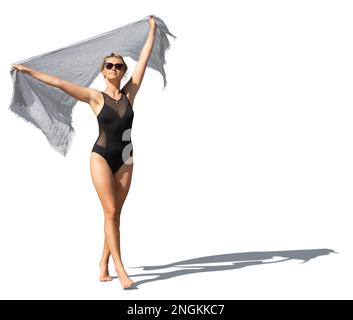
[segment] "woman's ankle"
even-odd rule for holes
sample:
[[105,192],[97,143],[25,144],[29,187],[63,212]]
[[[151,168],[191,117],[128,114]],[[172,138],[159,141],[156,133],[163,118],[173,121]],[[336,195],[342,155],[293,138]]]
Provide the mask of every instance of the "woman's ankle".
[[99,265],[102,266],[107,266],[109,262],[109,260],[100,260]]
[[125,271],[125,268],[122,262],[120,263],[115,264],[115,267],[116,271]]

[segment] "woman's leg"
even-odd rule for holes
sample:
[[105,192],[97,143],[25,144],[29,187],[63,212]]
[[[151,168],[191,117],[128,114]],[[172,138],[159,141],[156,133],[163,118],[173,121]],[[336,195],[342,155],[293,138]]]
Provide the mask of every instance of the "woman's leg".
[[[119,215],[117,216],[118,236],[118,245],[120,254],[121,254],[120,245],[120,217],[124,203],[130,188],[132,178],[133,168],[133,163],[129,164],[123,164],[122,166],[114,175],[116,190],[115,198],[118,210],[119,210]],[[130,286],[134,283],[128,276],[125,270],[123,263],[120,265],[116,266],[116,270],[118,274],[120,281],[124,287],[123,283]]]
[[103,251],[101,259],[99,264],[100,268],[100,281],[108,281],[112,280],[112,278],[109,274],[109,270],[108,267],[109,263],[110,253],[109,247],[106,240],[106,238],[104,235],[104,240]]
[[[119,251],[121,255],[120,242],[120,217],[123,205],[125,201],[130,188],[132,178],[133,168],[133,164],[129,165],[123,165],[114,175],[116,189],[115,198],[119,214],[117,215],[118,237],[118,241]],[[105,237],[103,251],[101,262],[104,262],[107,267],[109,261],[110,253],[109,247]],[[127,275],[122,262],[122,264],[119,269],[122,271],[117,270],[118,274],[122,275],[126,279]]]
[[[94,185],[104,210],[104,228],[106,241],[114,261],[116,269],[122,265],[118,240],[118,231],[117,218],[120,214],[116,200],[116,189],[114,177],[108,164],[104,158],[93,151],[91,155],[90,166],[91,174]],[[122,284],[124,288],[129,286],[126,280]]]
[[[133,168],[133,163],[129,166],[123,166],[115,173],[114,177],[116,184],[116,191],[115,196],[117,206],[119,213],[117,216],[117,221],[118,229],[120,226],[120,217],[122,208],[127,196],[131,184]],[[106,239],[104,239],[103,252],[101,261],[106,263],[108,265],[109,260],[110,256],[110,251]],[[119,234],[119,252],[121,252],[120,247],[120,231]]]

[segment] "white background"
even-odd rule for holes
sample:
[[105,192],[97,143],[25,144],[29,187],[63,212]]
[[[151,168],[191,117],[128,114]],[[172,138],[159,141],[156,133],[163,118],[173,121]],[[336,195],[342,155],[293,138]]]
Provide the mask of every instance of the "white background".
[[[64,1],[54,4],[47,1],[13,1],[0,3],[0,25],[2,42],[0,74],[2,107],[0,111],[1,161],[0,244],[0,299],[298,299],[325,299],[352,298],[352,254],[353,129],[352,125],[353,45],[353,4],[349,1]],[[154,14],[163,19],[177,39],[169,38],[172,46],[166,54],[167,87],[164,91],[162,75],[149,68],[134,103],[135,116],[132,134],[135,166],[131,188],[122,212],[121,229],[122,258],[129,274],[147,274],[131,278],[135,281],[155,278],[147,273],[183,270],[183,266],[151,271],[132,267],[165,265],[188,259],[235,253],[298,250],[329,248],[339,253],[319,257],[303,264],[298,260],[252,266],[226,271],[191,273],[164,280],[143,283],[136,290],[122,290],[118,278],[107,284],[98,281],[98,265],[103,244],[103,212],[90,176],[89,161],[91,149],[98,135],[98,124],[93,112],[87,104],[79,102],[74,109],[73,122],[76,134],[66,159],[51,148],[43,133],[8,109],[12,93],[11,63],[53,50],[141,19],[149,14]],[[100,75],[90,87],[104,89],[104,80]],[[127,57],[131,77],[135,62]],[[203,266],[222,266],[223,262]]]

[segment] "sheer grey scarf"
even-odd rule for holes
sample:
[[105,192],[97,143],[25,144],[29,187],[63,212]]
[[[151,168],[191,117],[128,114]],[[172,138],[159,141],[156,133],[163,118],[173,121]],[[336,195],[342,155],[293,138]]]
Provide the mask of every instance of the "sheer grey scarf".
[[[56,50],[38,55],[15,63],[25,65],[36,70],[48,73],[82,86],[88,87],[100,73],[100,65],[103,61],[103,57],[109,55],[113,52],[137,61],[141,50],[147,38],[149,30],[148,15],[146,17],[137,21]],[[9,109],[22,118],[31,123],[42,131],[53,148],[65,156],[70,147],[75,132],[72,126],[72,112],[77,100],[60,89],[46,84],[30,75],[13,68],[10,72],[13,82],[13,94]],[[157,26],[153,48],[147,66],[154,69],[162,74],[164,81],[164,89],[167,83],[164,67],[165,61],[165,51],[171,47],[167,35],[177,38],[170,33],[165,23],[159,18],[153,15]]]

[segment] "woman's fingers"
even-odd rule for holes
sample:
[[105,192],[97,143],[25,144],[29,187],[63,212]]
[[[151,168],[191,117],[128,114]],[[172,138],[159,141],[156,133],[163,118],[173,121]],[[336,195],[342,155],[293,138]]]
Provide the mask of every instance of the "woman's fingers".
[[12,66],[14,68],[18,70],[18,71],[22,71],[23,70],[23,66],[21,64],[17,64],[13,63]]

